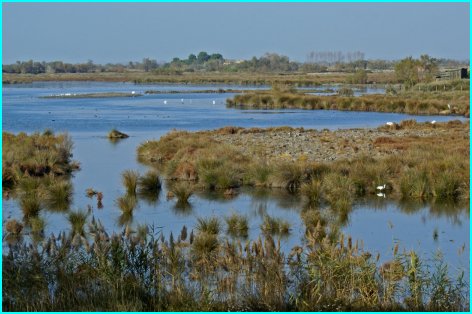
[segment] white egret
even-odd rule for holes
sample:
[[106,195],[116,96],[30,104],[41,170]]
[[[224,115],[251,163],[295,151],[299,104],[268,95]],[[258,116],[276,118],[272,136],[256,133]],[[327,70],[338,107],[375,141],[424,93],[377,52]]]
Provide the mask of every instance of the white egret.
[[386,186],[386,184],[378,186],[375,188],[380,191],[381,191],[385,190]]
[[391,126],[393,126],[393,122],[386,122],[386,125]]
[[433,120],[432,119],[431,124],[435,124],[436,122],[437,121]]

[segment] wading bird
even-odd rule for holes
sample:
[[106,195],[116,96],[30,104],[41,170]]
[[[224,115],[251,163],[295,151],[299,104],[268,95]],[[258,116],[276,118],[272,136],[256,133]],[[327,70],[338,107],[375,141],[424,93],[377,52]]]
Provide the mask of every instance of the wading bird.
[[382,185],[384,186],[380,185],[379,187],[378,185],[376,189],[380,191],[381,191],[385,190],[386,186],[386,184]]

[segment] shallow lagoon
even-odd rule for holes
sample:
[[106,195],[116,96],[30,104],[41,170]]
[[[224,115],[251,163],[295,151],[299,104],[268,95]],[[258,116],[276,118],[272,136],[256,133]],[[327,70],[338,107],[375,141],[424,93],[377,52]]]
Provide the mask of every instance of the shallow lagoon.
[[[247,127],[289,126],[322,129],[378,127],[388,121],[396,122],[406,119],[446,121],[458,117],[428,116],[365,112],[289,110],[249,110],[227,109],[224,101],[234,94],[192,94],[191,90],[228,88],[239,89],[254,87],[211,85],[200,86],[188,85],[138,85],[127,83],[72,82],[48,82],[7,86],[3,88],[3,130],[14,132],[27,132],[40,131],[49,128],[57,132],[67,131],[72,137],[75,145],[73,158],[81,163],[81,170],[74,173],[72,180],[74,191],[72,209],[83,209],[92,204],[94,217],[100,219],[108,230],[120,230],[120,212],[114,204],[116,198],[124,193],[120,175],[125,169],[135,169],[143,173],[148,169],[136,161],[136,148],[143,141],[157,138],[173,129],[197,130],[218,128],[229,125]],[[359,201],[343,222],[342,230],[356,239],[362,240],[365,248],[375,253],[380,252],[382,261],[391,258],[393,246],[397,243],[405,250],[415,249],[426,258],[432,258],[435,252],[440,251],[452,266],[468,269],[469,261],[469,211],[467,207],[447,204],[401,204],[386,197]],[[167,235],[171,232],[178,233],[183,225],[192,228],[197,218],[212,215],[226,217],[233,211],[247,215],[250,222],[250,238],[258,237],[263,214],[287,219],[291,224],[291,236],[282,239],[282,245],[287,250],[300,243],[304,230],[299,214],[303,206],[299,197],[278,190],[266,191],[243,190],[236,198],[228,199],[214,193],[196,193],[190,200],[192,207],[185,210],[175,208],[175,201],[166,199],[165,186],[156,202],[140,201],[133,218],[133,224],[144,223],[152,224]],[[187,90],[189,94],[158,94],[132,98],[90,99],[40,99],[39,96],[64,93],[132,92],[142,93],[146,90]],[[65,213],[52,213],[44,210],[41,214],[46,218],[48,233],[69,229]],[[3,200],[3,219],[22,217],[15,200]],[[85,197],[85,189],[91,187],[104,193],[103,209],[96,209],[96,201]],[[113,127],[129,134],[130,138],[114,143],[108,141],[106,134]]]

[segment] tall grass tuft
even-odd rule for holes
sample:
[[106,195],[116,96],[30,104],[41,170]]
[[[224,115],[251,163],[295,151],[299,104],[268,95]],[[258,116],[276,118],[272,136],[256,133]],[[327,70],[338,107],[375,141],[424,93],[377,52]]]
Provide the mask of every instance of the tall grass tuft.
[[158,172],[153,170],[149,170],[144,176],[139,177],[138,184],[138,192],[141,194],[156,194],[160,191],[161,187],[161,183]]
[[74,211],[70,212],[68,216],[68,220],[71,226],[71,232],[72,236],[78,235],[81,236],[85,236],[85,232],[84,228],[88,215],[87,213],[79,210],[80,211]]
[[221,225],[219,219],[216,217],[205,218],[199,217],[197,220],[196,230],[200,233],[205,233],[214,235],[218,235],[219,234],[221,229]]
[[355,192],[355,188],[354,184],[350,178],[341,174],[336,173],[332,172],[324,177],[323,182],[323,193],[333,209],[342,211],[346,211],[351,209],[352,204]]
[[44,231],[46,223],[45,223],[44,219],[39,216],[38,216],[30,219],[29,222],[31,228],[31,232],[34,233],[38,234],[42,234]]
[[25,219],[28,219],[32,217],[36,217],[39,213],[41,209],[41,203],[39,197],[36,193],[29,193],[21,196],[19,201],[21,209],[23,212]]
[[10,234],[15,235],[19,235],[22,231],[24,227],[23,224],[18,221],[14,219],[10,219],[12,220],[8,220],[5,225],[5,230]]
[[136,195],[136,191],[138,183],[139,175],[140,174],[136,171],[131,170],[127,170],[122,173],[122,181],[124,186],[126,190],[126,193],[130,195]]
[[303,183],[301,187],[301,192],[303,196],[307,199],[307,203],[312,206],[317,206],[320,204],[322,197],[322,188],[321,183],[318,179],[313,179],[307,183]]
[[273,176],[273,181],[272,186],[285,188],[290,191],[296,191],[301,185],[305,179],[305,174],[303,165],[298,163],[286,162],[281,162],[275,166],[272,176]]
[[260,227],[263,232],[270,235],[280,235],[285,236],[289,234],[290,232],[290,226],[289,222],[280,218],[275,218],[271,217],[268,215],[266,215]]
[[48,186],[45,192],[44,198],[46,205],[50,210],[59,211],[64,211],[68,209],[70,205],[72,196],[72,185],[69,181],[61,180],[56,180]]
[[132,214],[137,205],[137,200],[136,196],[128,194],[125,195],[118,198],[117,197],[116,203],[119,208],[123,213],[128,214]]
[[170,189],[170,190],[177,199],[177,204],[180,206],[184,206],[189,204],[189,198],[192,196],[193,192],[193,187],[188,183],[184,182],[182,183],[177,183],[173,185]]
[[235,237],[241,237],[246,238],[248,235],[248,231],[249,229],[248,224],[248,220],[246,216],[240,215],[234,213],[228,217],[225,218],[225,219],[227,226],[227,233]]

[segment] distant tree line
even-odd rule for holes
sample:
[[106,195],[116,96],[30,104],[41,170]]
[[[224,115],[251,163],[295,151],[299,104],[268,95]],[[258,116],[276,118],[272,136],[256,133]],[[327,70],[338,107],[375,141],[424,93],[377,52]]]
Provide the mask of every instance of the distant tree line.
[[271,73],[317,73],[331,71],[353,73],[349,79],[354,83],[360,83],[366,81],[367,72],[372,71],[395,70],[400,80],[409,84],[420,81],[430,79],[432,74],[439,67],[455,68],[466,65],[469,61],[459,61],[447,59],[435,59],[425,55],[421,56],[419,60],[414,60],[410,57],[399,61],[383,60],[365,60],[365,54],[361,52],[312,52],[308,54],[306,62],[298,62],[292,61],[286,56],[273,53],[267,53],[260,57],[254,57],[248,60],[235,60],[225,59],[221,53],[209,53],[202,51],[196,54],[190,54],[187,58],[183,59],[176,57],[169,62],[159,62],[155,59],[145,58],[140,62],[131,61],[126,64],[117,63],[97,64],[90,60],[84,63],[78,63],[74,64],[61,61],[41,62],[31,60],[27,61],[18,61],[13,64],[3,65],[3,73],[33,74],[46,73],[81,73],[141,71],[159,74],[180,74],[186,72],[238,72]]
[[311,51],[307,56],[307,63],[314,63],[324,65],[332,65],[342,63],[349,63],[361,60],[365,60],[365,53],[358,51],[352,52],[330,51]]

